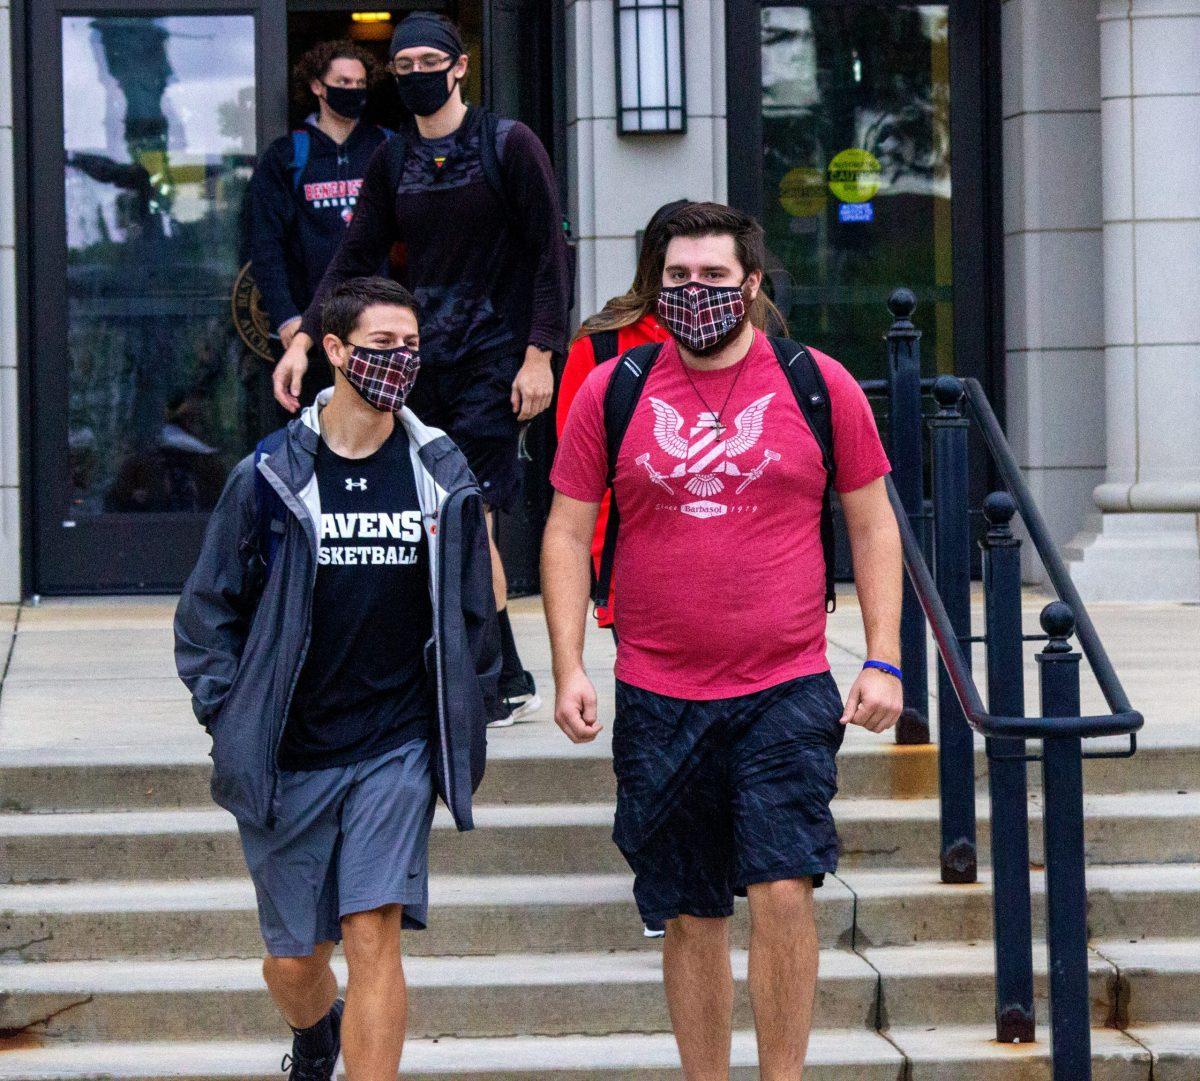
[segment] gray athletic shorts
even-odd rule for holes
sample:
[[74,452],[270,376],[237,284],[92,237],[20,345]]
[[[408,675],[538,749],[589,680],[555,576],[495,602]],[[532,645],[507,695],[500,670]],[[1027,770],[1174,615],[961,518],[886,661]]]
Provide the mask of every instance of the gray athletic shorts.
[[423,737],[363,762],[319,771],[280,771],[280,814],[270,830],[238,825],[245,856],[256,891],[261,933],[271,956],[311,956],[316,943],[341,941],[340,917],[393,904],[403,905],[403,925],[409,929],[424,929],[428,912],[428,844],[435,802],[428,745]]

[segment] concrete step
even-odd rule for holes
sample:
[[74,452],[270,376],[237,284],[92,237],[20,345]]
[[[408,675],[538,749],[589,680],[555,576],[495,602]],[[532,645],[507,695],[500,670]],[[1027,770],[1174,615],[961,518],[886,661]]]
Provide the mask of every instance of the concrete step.
[[[411,1040],[404,1049],[404,1077],[413,1081],[438,1081],[447,1077],[477,1081],[677,1081],[679,1072],[674,1040],[668,1034]],[[804,1077],[818,1081],[1039,1081],[1050,1078],[1048,1033],[1039,1029],[1037,1043],[1015,1047],[995,1044],[990,1027],[948,1028],[891,1029],[885,1036],[868,1030],[815,1030],[811,1039]],[[275,1065],[288,1048],[285,1039],[272,1042],[185,1043],[175,1042],[58,1044],[0,1055],[0,1079],[7,1081],[225,1081],[278,1081]],[[1200,1026],[1139,1029],[1130,1036],[1109,1028],[1092,1032],[1093,1081],[1149,1081],[1152,1052],[1155,1081],[1194,1081],[1200,1073]],[[742,1029],[733,1034],[731,1081],[758,1079],[754,1033]]]
[[[1016,1045],[996,1043],[992,1027],[923,1026],[889,1029],[886,1037],[905,1058],[907,1065],[904,1081],[1051,1081],[1052,1071],[1048,1028],[1039,1024],[1034,1044]],[[1093,1081],[1160,1081],[1157,1067],[1151,1072],[1151,1054],[1133,1038],[1118,1030],[1098,1027],[1091,1031]],[[1194,1072],[1187,1075],[1189,1081],[1200,1077],[1200,1051],[1188,1060]]]
[[[129,810],[203,806],[209,803],[209,763],[206,758],[193,761],[110,764],[83,761],[34,764],[0,763],[0,811]],[[615,797],[615,783],[607,747],[575,748],[563,741],[562,754],[527,754],[524,748],[509,746],[496,737],[478,799],[487,803],[559,803],[566,794],[581,802],[609,802]],[[933,798],[938,792],[936,745],[898,746],[888,738],[846,742],[839,756],[839,786],[843,797],[900,798]],[[1085,763],[1085,790],[1098,794],[1150,789],[1200,790],[1200,746],[1142,746],[1133,759],[1092,760]],[[986,761],[981,749],[976,756],[976,772],[981,792],[986,792]],[[1039,765],[1030,766],[1030,785],[1039,785]]]
[[1128,1036],[1150,1051],[1153,1057],[1153,1081],[1193,1081],[1200,1076],[1200,1026],[1194,1020],[1190,1023],[1177,1024],[1137,1025],[1128,1029]]
[[[0,765],[0,811],[130,810],[203,806],[211,804],[209,789],[210,764],[207,758],[197,761],[130,764],[79,764]],[[610,756],[586,753],[567,756],[505,757],[492,754],[477,799],[489,803],[527,803],[561,802],[565,792],[583,802],[612,801],[615,797],[615,783]]]
[[[0,886],[0,961],[38,962],[116,959],[214,959],[258,956],[262,949],[253,889],[247,877],[198,881],[126,881]],[[405,937],[405,953],[414,957],[589,950],[658,949],[658,943],[643,938],[628,874],[543,876],[434,876],[431,882],[432,921],[429,930]],[[818,932],[822,947],[905,945],[949,940],[986,941],[992,936],[991,882],[986,872],[977,885],[943,886],[935,870],[852,870],[826,879],[826,886],[816,893]],[[1089,932],[1094,939],[1200,936],[1200,865],[1096,866],[1089,871]],[[1039,934],[1044,924],[1044,875],[1033,872],[1034,926]],[[739,900],[733,928],[734,945],[748,945],[745,903]]]
[[[278,1035],[281,1021],[262,985],[259,960],[149,962],[123,961],[0,965],[0,1029],[23,1030],[53,1040],[203,1039],[218,1034],[224,1039],[261,1039]],[[405,965],[410,993],[408,1030],[413,1037],[605,1034],[616,1032],[668,1032],[669,1024],[661,984],[661,962],[656,952],[580,953],[541,955],[499,955],[483,958],[408,958]],[[875,1019],[877,976],[871,967],[853,952],[825,951],[817,1006],[818,1026],[870,1028]],[[749,1003],[744,992],[746,954],[734,952],[735,971],[742,985],[737,1008],[738,1024],[750,1027]],[[340,980],[345,978],[344,963],[335,961]]]
[[[190,961],[122,961],[0,965],[0,1028],[56,1040],[201,1039],[219,1032],[224,1039],[260,1039],[278,1032],[279,1019],[262,985],[258,960]],[[483,958],[407,958],[406,970],[410,991],[410,1032],[416,1037],[648,1033],[669,1031],[658,955],[644,952],[499,955]],[[817,1028],[984,1024],[994,1011],[991,945],[939,945],[876,948],[858,954],[842,950],[823,950],[816,1008]],[[1094,1024],[1105,1024],[1118,1015],[1120,990],[1114,966],[1094,951],[1089,958]],[[732,958],[739,989],[735,1004],[735,1024],[748,1027],[752,1021],[745,987],[746,953],[737,949]],[[1200,981],[1176,982],[1182,1001],[1200,1010]],[[1045,950],[1034,950],[1040,1009],[1045,1010]]]
[[[93,882],[58,885],[0,886],[0,961],[62,961],[115,959],[212,959],[260,956],[262,948],[253,888],[248,878],[182,882]],[[404,951],[409,956],[464,956],[510,953],[659,949],[659,943],[646,937],[632,895],[632,877],[616,875],[435,876],[430,880],[431,920],[428,930],[405,935]],[[823,947],[849,946],[853,928],[854,896],[844,884],[832,877],[818,894],[818,931]],[[747,944],[748,923],[744,902],[739,902],[733,935],[738,946]]]
[[[0,815],[0,882],[21,883],[140,878],[191,879],[240,876],[244,867],[233,818],[218,809],[173,810]],[[440,807],[431,842],[431,865],[442,874],[566,874],[622,873],[628,869],[611,839],[612,807],[606,804],[567,803],[534,805],[478,806],[475,831],[459,835]],[[1200,863],[1200,793],[1152,792],[1086,796],[1088,860],[1094,864],[1138,863],[1149,856],[1162,863]],[[927,866],[936,861],[938,849],[938,805],[936,800],[838,799],[834,809],[842,845],[842,869]],[[1040,862],[1040,797],[1031,797],[1031,851],[1034,862]],[[985,865],[988,849],[987,804],[978,801],[980,865]]]
[[[405,1045],[403,1065],[405,1081],[434,1081],[451,1077],[467,1081],[676,1081],[680,1073],[674,1039],[667,1034],[601,1036],[542,1036],[466,1039],[412,1040]],[[101,1043],[56,1045],[0,1055],[0,1079],[19,1081],[98,1081],[112,1079],[151,1081],[185,1078],[189,1081],[279,1081],[278,1062],[289,1045],[282,1039],[273,1042],[207,1043]],[[804,1077],[820,1081],[900,1081],[904,1060],[887,1039],[868,1029],[814,1031]],[[742,1029],[734,1034],[732,1081],[749,1081],[757,1076],[754,1033]]]
[[[847,870],[836,876],[854,894],[854,946],[859,949],[951,940],[974,942],[992,939],[991,874],[984,870],[978,883],[967,885],[942,885],[936,870]],[[1200,864],[1092,865],[1087,869],[1089,938],[1110,940],[1200,936]],[[1045,875],[1040,869],[1031,872],[1033,928],[1036,938],[1045,936]]]
[[1167,1023],[1194,1023],[1200,1020],[1200,998],[1196,995],[1200,982],[1200,938],[1163,938],[1138,941],[1110,941],[1098,943],[1096,953],[1119,970],[1121,986],[1117,1023],[1122,1027]]

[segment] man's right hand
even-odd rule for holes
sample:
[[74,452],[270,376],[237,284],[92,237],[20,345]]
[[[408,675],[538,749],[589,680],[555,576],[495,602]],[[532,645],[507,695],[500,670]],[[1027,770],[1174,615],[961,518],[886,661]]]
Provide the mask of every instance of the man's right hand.
[[579,744],[593,741],[602,729],[597,720],[597,698],[594,686],[585,672],[580,668],[567,677],[556,680],[555,722],[572,742]]
[[279,336],[282,344],[285,350],[290,347],[295,336],[299,330],[302,322],[302,316],[295,316],[280,326],[279,331]]
[[276,365],[272,377],[274,397],[289,412],[296,412],[300,405],[299,398],[303,377],[308,367],[307,353],[312,343],[308,335],[302,332],[297,332],[281,358]]

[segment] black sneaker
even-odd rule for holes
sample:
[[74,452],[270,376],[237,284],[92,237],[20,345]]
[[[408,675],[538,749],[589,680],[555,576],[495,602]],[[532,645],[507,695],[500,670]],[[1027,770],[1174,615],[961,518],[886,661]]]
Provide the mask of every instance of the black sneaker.
[[489,727],[505,727],[529,717],[541,707],[543,701],[537,691],[534,679],[530,672],[524,670],[516,676],[501,680],[500,691],[503,707],[509,715],[493,722]]
[[288,1073],[289,1081],[332,1081],[340,1053],[340,1027],[345,1004],[339,997],[332,1006],[329,1014],[333,1035],[333,1048],[327,1055],[314,1057],[301,1055],[294,1037],[292,1053],[284,1055],[281,1064],[281,1070]]

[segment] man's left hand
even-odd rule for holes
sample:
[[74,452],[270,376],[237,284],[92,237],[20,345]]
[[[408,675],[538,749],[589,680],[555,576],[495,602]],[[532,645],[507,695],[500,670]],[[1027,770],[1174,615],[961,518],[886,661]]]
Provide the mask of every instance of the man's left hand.
[[551,364],[552,352],[531,345],[527,348],[523,365],[517,374],[513,384],[511,398],[513,410],[518,416],[518,421],[525,424],[550,407],[554,391],[554,380]]
[[840,720],[842,724],[857,724],[873,732],[883,732],[895,725],[903,708],[903,688],[901,682],[893,676],[877,669],[866,668],[861,671],[851,688]]

